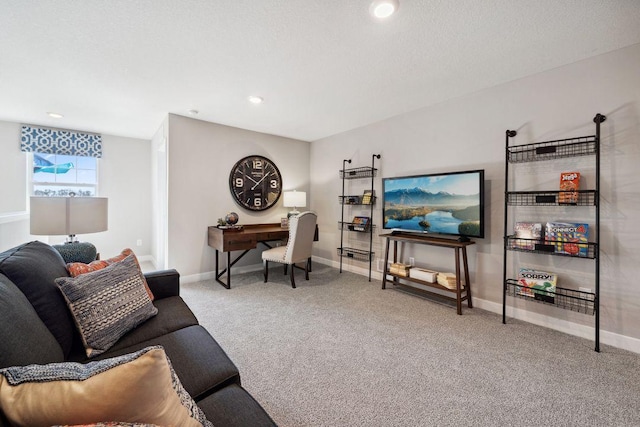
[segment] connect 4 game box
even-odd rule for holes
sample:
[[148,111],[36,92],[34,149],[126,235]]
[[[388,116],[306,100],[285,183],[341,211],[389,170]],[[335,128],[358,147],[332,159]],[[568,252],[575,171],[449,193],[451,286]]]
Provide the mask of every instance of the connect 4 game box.
[[545,228],[545,236],[546,244],[555,246],[555,253],[561,253],[575,256],[588,257],[588,224],[580,223],[548,222]]

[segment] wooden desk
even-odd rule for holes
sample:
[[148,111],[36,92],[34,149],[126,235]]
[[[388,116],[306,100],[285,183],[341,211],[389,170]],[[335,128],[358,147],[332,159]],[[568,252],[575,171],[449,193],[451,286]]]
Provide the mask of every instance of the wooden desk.
[[[379,235],[386,238],[385,260],[384,267],[382,285],[382,289],[386,288],[387,276],[393,276],[392,283],[395,285],[403,285],[398,281],[401,279],[442,290],[455,293],[455,297],[443,295],[418,288],[411,288],[417,291],[430,294],[456,302],[457,312],[458,316],[462,314],[462,301],[466,300],[469,308],[472,308],[471,287],[469,276],[466,247],[475,243],[474,241],[466,241],[462,242],[457,240],[400,232]],[[407,243],[422,244],[441,247],[450,248],[455,250],[455,263],[456,289],[450,289],[439,284],[393,274],[388,271],[389,251],[390,241],[394,241],[393,263],[397,262],[398,246],[398,242]],[[463,262],[464,286],[462,285],[461,278],[460,253],[462,253]]]
[[[230,268],[245,255],[250,250],[256,248],[259,242],[269,248],[273,247],[266,242],[287,239],[290,231],[286,228],[282,228],[280,223],[272,223],[270,224],[252,224],[244,225],[241,230],[227,229],[221,229],[214,226],[208,226],[208,245],[216,249],[215,261],[216,277],[216,281],[227,289],[230,289]],[[227,252],[227,267],[219,272],[219,252]],[[232,261],[231,260],[231,251],[244,251]],[[227,272],[227,282],[220,281],[220,277]]]

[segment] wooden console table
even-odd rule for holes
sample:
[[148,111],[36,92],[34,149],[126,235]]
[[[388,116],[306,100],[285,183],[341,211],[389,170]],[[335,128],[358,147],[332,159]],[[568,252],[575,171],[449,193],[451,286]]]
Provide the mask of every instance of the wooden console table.
[[[267,224],[253,224],[243,225],[242,229],[223,229],[213,226],[208,226],[208,245],[216,250],[215,257],[215,267],[216,275],[215,280],[225,288],[230,289],[231,277],[231,267],[252,249],[256,249],[259,242],[268,248],[273,247],[266,242],[289,239],[289,228],[282,228],[281,223],[269,223]],[[219,272],[219,252],[227,253],[227,267]],[[244,251],[231,261],[231,251]],[[317,224],[314,236],[314,241],[318,241],[318,228]],[[220,278],[226,273],[227,275],[227,283],[223,282]]]
[[[466,300],[469,308],[472,308],[471,287],[468,270],[467,254],[466,250],[467,246],[474,244],[474,241],[461,241],[409,233],[395,232],[379,235],[386,238],[385,258],[382,285],[382,289],[386,288],[387,276],[393,276],[392,283],[397,286],[407,286],[398,281],[401,279],[442,290],[455,293],[455,297],[445,295],[418,288],[411,288],[416,291],[425,293],[456,302],[458,316],[462,314],[462,301]],[[440,284],[394,274],[388,271],[389,249],[391,240],[394,242],[393,253],[393,263],[397,262],[398,248],[398,242],[403,244],[408,243],[428,245],[454,249],[455,253],[455,263],[456,289],[450,289]],[[460,253],[462,253],[464,280],[464,287],[461,281]]]

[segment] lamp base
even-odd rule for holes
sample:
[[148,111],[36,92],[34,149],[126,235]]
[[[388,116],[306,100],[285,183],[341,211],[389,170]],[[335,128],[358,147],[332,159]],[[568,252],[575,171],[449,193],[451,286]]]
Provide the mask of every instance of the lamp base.
[[80,262],[87,264],[96,260],[97,254],[97,250],[94,245],[88,242],[83,242],[76,241],[68,243],[55,245],[52,245],[61,255],[65,262],[65,263]]
[[294,209],[295,210],[291,210],[293,211],[288,212],[287,217],[288,221],[292,216],[296,216],[300,214],[300,212]]

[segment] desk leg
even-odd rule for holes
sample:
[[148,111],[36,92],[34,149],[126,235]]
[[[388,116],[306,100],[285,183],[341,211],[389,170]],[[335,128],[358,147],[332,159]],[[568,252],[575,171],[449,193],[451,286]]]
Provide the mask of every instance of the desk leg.
[[[215,255],[215,280],[220,284],[227,289],[230,289],[230,272],[230,268],[226,268],[219,272],[219,252],[216,248]],[[220,280],[220,278],[226,271],[229,271],[227,275],[227,284]],[[227,264],[229,267],[230,252],[227,252]]]
[[[236,257],[232,262],[231,259],[231,251],[227,252],[227,267],[221,271],[219,271],[218,262],[218,250],[216,250],[216,281],[220,284],[227,289],[231,289],[230,288],[231,267],[249,252],[248,249]],[[225,283],[219,279],[227,272],[227,283]]]
[[382,285],[382,289],[386,289],[386,283],[388,271],[388,263],[389,251],[390,239],[386,238],[385,256],[384,260],[383,273]]
[[469,274],[467,256],[466,247],[462,247],[463,261],[463,265],[465,276],[465,283],[467,300],[468,306],[469,308],[473,308],[472,301],[471,290],[471,286],[469,276]]
[[461,290],[460,266],[459,248],[455,247],[455,263],[456,285],[456,296],[457,314],[460,315],[462,314]]

